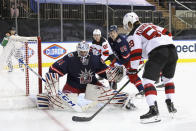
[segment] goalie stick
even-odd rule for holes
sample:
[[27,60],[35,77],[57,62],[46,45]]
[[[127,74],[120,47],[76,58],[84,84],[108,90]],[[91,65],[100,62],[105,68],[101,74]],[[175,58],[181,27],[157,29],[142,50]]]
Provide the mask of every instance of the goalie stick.
[[[104,109],[104,107],[110,103],[114,97],[116,97],[121,90],[123,90],[130,81],[128,80],[114,95],[113,97],[109,99],[107,103],[106,103],[99,109],[91,116],[89,117],[85,117],[73,116],[72,119],[73,121],[80,122],[86,122],[92,120],[100,111]],[[144,64],[139,68],[141,69],[138,69],[137,73],[139,73],[141,71],[145,64]]]

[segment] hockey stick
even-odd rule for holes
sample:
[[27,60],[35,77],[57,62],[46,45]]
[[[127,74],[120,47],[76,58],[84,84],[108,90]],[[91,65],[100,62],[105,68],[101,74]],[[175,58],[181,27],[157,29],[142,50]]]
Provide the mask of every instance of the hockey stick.
[[89,117],[83,117],[73,116],[72,119],[73,121],[82,122],[86,122],[92,120],[103,108],[111,102],[114,97],[116,97],[121,90],[125,88],[123,87],[127,87],[125,86],[129,83],[129,79],[120,89],[120,90],[117,91],[113,97],[109,99],[107,103],[106,103],[98,110],[91,116]]
[[[67,96],[59,90],[58,89],[58,94],[71,108],[77,112],[83,112],[83,109],[76,103],[75,103]],[[36,72],[28,65],[23,62],[23,60],[19,59],[18,59],[23,65],[31,71],[43,81],[46,82],[46,80]]]
[[[107,103],[106,103],[99,109],[91,116],[89,117],[85,117],[73,116],[72,119],[73,121],[80,122],[86,122],[92,120],[102,109],[103,111],[103,108],[111,102],[113,98],[117,96],[120,91],[123,90],[130,81],[128,80],[114,95],[113,97],[109,99]],[[141,71],[145,64],[143,64],[137,72],[138,73]]]

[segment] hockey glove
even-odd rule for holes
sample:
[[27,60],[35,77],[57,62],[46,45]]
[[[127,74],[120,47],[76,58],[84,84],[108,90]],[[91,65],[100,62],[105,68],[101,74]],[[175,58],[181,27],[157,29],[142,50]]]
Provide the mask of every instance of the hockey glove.
[[116,66],[116,67],[108,69],[106,72],[107,77],[108,81],[113,82],[118,82],[124,77],[126,73],[125,74],[126,70],[125,72],[125,67],[123,66]]

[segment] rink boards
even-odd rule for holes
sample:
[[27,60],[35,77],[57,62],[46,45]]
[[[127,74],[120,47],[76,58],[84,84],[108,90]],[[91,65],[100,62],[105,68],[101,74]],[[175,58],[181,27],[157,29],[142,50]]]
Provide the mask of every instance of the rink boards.
[[[78,42],[42,42],[42,66],[44,67],[48,67],[54,62],[61,58],[68,53],[76,50],[76,46]],[[196,62],[196,40],[178,40],[174,41],[176,48],[176,49],[178,53],[179,58],[178,62],[181,63],[183,63]],[[36,46],[33,44],[28,46],[32,47],[31,48],[31,53],[33,49],[35,53],[36,51]],[[33,56],[35,54],[32,54],[32,56],[30,59],[32,59],[31,62],[33,62],[34,57],[36,57],[37,56]],[[36,63],[37,62],[33,63],[36,64]]]

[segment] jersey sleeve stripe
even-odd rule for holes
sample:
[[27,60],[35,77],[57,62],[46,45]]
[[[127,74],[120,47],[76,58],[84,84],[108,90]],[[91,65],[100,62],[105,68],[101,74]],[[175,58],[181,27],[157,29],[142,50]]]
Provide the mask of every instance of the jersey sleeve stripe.
[[141,59],[141,57],[142,53],[136,53],[132,55],[131,56],[131,60],[136,60]]
[[103,53],[104,56],[109,56],[109,50],[105,51]]
[[122,55],[123,58],[126,59],[130,56],[130,53],[125,56]]
[[131,51],[130,55],[131,53],[131,59],[132,61],[136,60],[141,59],[142,53],[142,49],[138,49]]
[[131,55],[135,53],[142,53],[142,49],[136,49],[132,51],[131,50]]
[[141,56],[136,56],[138,57],[133,57],[132,56],[131,61],[138,60],[142,58]]
[[109,67],[96,73],[97,74],[101,74],[105,72]]
[[62,76],[65,75],[63,73],[52,66],[50,67],[51,69],[52,70],[56,72]]

